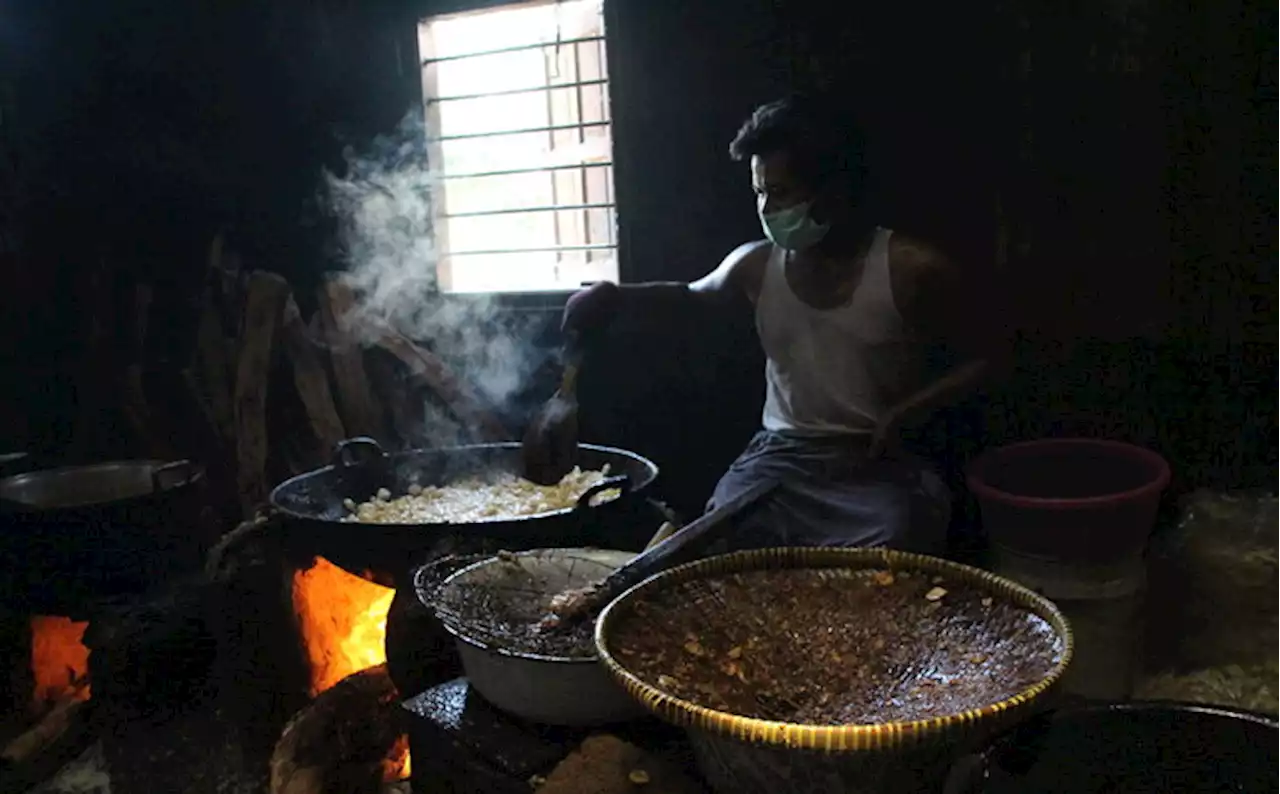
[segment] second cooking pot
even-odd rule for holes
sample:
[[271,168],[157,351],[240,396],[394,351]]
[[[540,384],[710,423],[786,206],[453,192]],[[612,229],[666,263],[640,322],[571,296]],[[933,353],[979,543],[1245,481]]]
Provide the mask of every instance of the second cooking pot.
[[1121,703],[1095,703],[1043,713],[1000,736],[980,753],[959,758],[943,794],[1101,794],[1108,792],[1271,792],[1277,791],[1277,740],[1280,730],[1274,717],[1218,707],[1176,702],[1136,701]]
[[0,479],[0,598],[31,610],[72,610],[88,598],[144,589],[170,575],[199,568],[218,531],[205,517],[204,469],[189,461],[118,461],[34,471]]

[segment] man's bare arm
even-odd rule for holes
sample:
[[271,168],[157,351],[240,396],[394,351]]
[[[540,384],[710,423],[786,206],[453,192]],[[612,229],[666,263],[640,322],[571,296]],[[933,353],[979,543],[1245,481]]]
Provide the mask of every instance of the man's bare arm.
[[759,240],[741,245],[728,254],[714,271],[688,285],[689,291],[702,295],[717,297],[733,294],[745,295],[753,304],[757,300],[771,244],[766,240]]
[[1007,368],[1009,344],[1000,322],[1002,314],[992,303],[992,291],[983,288],[982,281],[964,272],[949,258],[933,247],[912,241],[905,241],[895,247],[895,267],[902,276],[895,279],[895,287],[903,286],[899,308],[910,325],[929,341],[941,345],[953,354],[954,364],[947,372],[904,400],[892,410],[892,421],[899,423],[922,419],[937,409],[963,399],[989,379]]
[[727,302],[736,296],[745,296],[753,303],[758,295],[770,246],[769,241],[756,241],[739,246],[727,255],[713,271],[693,282],[653,282],[620,285],[621,296],[628,307],[642,311],[646,308],[692,306],[705,302],[715,304]]
[[699,306],[728,302],[735,295],[744,295],[753,302],[757,297],[771,246],[766,240],[741,245],[726,256],[715,270],[695,282],[654,282],[620,285],[607,282],[598,283],[571,296],[565,307],[562,326],[566,332],[589,333],[609,325],[619,311],[671,316],[684,311],[697,310]]

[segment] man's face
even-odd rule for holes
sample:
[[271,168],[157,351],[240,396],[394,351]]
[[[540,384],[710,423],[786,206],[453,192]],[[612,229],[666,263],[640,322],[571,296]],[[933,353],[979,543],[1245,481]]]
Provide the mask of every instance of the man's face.
[[752,185],[756,197],[758,210],[765,215],[814,199],[814,193],[796,179],[789,166],[787,153],[781,151],[763,155],[755,155],[751,157]]

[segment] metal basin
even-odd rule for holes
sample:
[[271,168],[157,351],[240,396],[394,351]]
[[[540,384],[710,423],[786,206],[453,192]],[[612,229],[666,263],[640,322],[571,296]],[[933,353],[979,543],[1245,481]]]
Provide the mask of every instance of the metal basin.
[[[464,672],[473,687],[493,706],[518,717],[542,724],[585,727],[623,721],[644,715],[643,708],[631,699],[600,664],[594,649],[581,656],[560,656],[521,652],[490,644],[442,614],[443,626],[455,637]],[[529,573],[550,596],[568,588],[581,587],[608,574],[634,557],[632,552],[583,549],[547,549],[515,554],[515,563]],[[500,567],[514,564],[491,558],[462,569],[446,579],[440,588],[441,597],[431,602],[437,606],[448,599],[450,588],[482,587],[495,582],[499,587],[506,577]],[[565,565],[565,558],[573,559],[573,565]]]

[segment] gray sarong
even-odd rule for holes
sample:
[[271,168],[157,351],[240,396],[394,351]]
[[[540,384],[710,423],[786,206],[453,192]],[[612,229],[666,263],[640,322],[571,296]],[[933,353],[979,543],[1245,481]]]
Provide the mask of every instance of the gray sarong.
[[905,455],[869,460],[866,451],[868,439],[861,437],[812,437],[760,431],[719,481],[707,509],[729,498],[760,479],[776,479],[780,485],[741,515],[727,534],[709,549],[710,553],[775,546],[830,546],[885,547],[937,555],[944,553],[951,506],[948,489],[924,461]]

